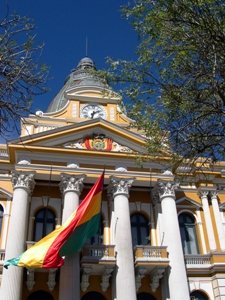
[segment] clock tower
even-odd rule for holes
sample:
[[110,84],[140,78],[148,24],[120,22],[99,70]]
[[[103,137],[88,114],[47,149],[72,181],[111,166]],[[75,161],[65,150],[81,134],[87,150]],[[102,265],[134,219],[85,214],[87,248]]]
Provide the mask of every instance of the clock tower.
[[95,119],[102,119],[119,125],[120,126],[125,127],[129,126],[132,121],[124,113],[124,109],[121,105],[121,96],[117,93],[113,91],[106,81],[97,74],[95,65],[92,59],[84,57],[72,71],[65,81],[63,86],[53,99],[48,107],[47,112],[37,111],[35,115],[31,115],[27,118],[24,119],[24,123],[22,125],[22,135],[38,133],[44,130],[47,130]]

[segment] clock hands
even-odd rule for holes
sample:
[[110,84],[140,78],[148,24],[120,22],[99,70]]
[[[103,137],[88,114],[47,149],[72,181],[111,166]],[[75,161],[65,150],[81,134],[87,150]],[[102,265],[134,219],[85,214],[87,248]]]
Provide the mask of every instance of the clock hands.
[[91,114],[91,118],[93,119],[95,114],[98,113],[102,112],[100,111],[102,110],[96,110],[98,111],[93,111]]

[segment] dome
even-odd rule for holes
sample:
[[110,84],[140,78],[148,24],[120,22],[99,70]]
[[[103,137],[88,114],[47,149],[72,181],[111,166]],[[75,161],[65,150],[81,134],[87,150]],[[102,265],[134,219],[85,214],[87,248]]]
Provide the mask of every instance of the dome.
[[88,57],[85,57],[81,59],[77,66],[77,69],[80,69],[91,68],[95,69],[95,65],[92,59]]
[[95,87],[103,89],[105,88],[109,88],[106,81],[101,78],[96,74],[95,73],[96,69],[95,64],[92,59],[88,57],[83,57],[79,62],[76,68],[72,70],[71,74],[68,77],[65,82],[64,86],[62,88],[53,99],[50,104],[47,110],[47,112],[55,112],[59,110],[65,106],[68,100],[68,99],[65,98],[65,92],[74,88],[87,87]]

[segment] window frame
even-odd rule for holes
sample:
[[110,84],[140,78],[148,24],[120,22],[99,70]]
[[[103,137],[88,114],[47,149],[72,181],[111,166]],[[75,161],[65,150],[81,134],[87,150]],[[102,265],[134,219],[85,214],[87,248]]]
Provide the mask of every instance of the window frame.
[[[34,241],[38,241],[45,236],[54,230],[56,226],[56,215],[54,211],[51,208],[47,207],[42,207],[36,211],[34,218],[34,222],[33,239]],[[37,229],[37,224],[42,224],[41,233],[42,234],[37,234],[37,233],[39,229]],[[49,231],[48,228],[48,224],[52,224],[52,230]],[[43,217],[38,217],[36,216],[42,212],[44,212],[43,215]],[[49,211],[52,215],[52,217],[49,217],[48,215]],[[48,220],[52,220],[52,222],[48,222]],[[40,221],[43,220],[43,222]]]
[[[192,212],[182,211],[178,216],[178,220],[182,245],[183,251],[185,255],[196,255],[200,254],[200,251],[198,239],[196,227],[196,219]],[[193,221],[192,222],[188,222],[188,218]],[[192,235],[193,240],[191,243],[191,236]],[[180,219],[182,218],[183,220]]]
[[[147,246],[145,245],[150,245],[150,232],[149,219],[142,213],[140,212],[136,212],[132,214],[130,218],[131,228],[132,241],[133,247],[142,245]],[[144,238],[142,231],[142,230],[144,229],[146,234]],[[137,241],[136,245],[134,239],[134,234],[136,235],[135,237]],[[135,217],[136,217],[136,221],[131,219]],[[143,220],[142,220],[139,218],[143,218]],[[135,230],[135,234],[134,232]],[[144,240],[144,244],[143,242]]]

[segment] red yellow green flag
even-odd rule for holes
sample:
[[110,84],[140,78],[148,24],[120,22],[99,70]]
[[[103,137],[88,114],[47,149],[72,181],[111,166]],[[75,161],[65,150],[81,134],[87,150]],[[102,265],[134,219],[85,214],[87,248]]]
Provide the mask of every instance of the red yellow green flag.
[[100,177],[91,189],[85,198],[78,207],[63,225],[57,228],[34,245],[18,257],[5,261],[4,266],[6,268],[11,265],[29,268],[56,268],[61,267],[64,263],[64,257],[69,256],[80,250],[86,241],[97,233],[99,225],[101,206],[101,199],[104,181],[104,171]]

